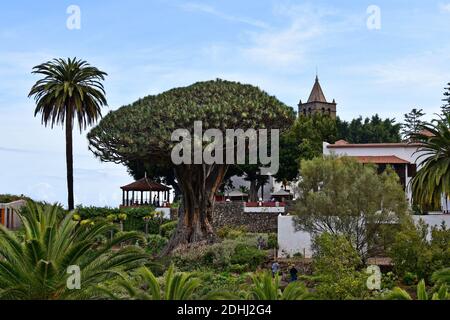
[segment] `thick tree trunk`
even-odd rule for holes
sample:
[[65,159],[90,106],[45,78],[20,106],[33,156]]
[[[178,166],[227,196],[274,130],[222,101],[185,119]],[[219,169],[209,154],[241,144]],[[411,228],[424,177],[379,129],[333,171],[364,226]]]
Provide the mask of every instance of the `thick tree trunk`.
[[73,180],[73,141],[72,137],[73,129],[73,121],[71,113],[69,108],[67,108],[65,123],[66,135],[66,156],[67,178],[68,202],[68,210],[71,211],[74,209],[74,203]]
[[258,185],[256,179],[254,180],[250,180],[249,197],[249,201],[252,202],[256,202],[259,200],[258,197],[258,189],[259,191]]
[[169,253],[179,246],[202,242],[206,242],[210,243],[215,241],[215,235],[212,223],[212,216],[214,208],[215,198],[215,194],[220,186],[226,173],[228,166],[224,165],[183,165],[175,168],[177,179],[183,195],[183,201],[182,206],[179,211],[178,224],[177,228],[173,236],[168,245],[163,252],[164,255]]

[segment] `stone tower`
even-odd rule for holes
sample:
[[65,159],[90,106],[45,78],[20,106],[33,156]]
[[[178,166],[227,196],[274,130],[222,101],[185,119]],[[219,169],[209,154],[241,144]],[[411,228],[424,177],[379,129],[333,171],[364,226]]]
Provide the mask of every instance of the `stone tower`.
[[332,103],[327,102],[324,94],[319,82],[318,76],[316,76],[316,80],[307,103],[300,102],[298,106],[299,107],[298,112],[299,116],[303,114],[307,116],[319,113],[331,116],[332,118],[336,118],[337,112],[337,104],[334,99]]

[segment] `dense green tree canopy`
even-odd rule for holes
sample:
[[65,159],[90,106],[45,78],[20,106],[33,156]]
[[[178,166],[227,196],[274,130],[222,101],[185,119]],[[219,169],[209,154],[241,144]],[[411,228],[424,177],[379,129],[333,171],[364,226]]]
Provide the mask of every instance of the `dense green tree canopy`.
[[284,129],[290,126],[294,118],[294,111],[276,99],[254,86],[221,80],[196,83],[190,87],[172,89],[156,96],[148,96],[118,110],[108,114],[88,135],[91,150],[102,160],[120,163],[141,159],[151,160],[153,163],[166,162],[170,160],[171,151],[175,143],[170,138],[173,131],[177,129],[189,129],[193,134],[193,126],[195,121],[203,121],[203,131],[212,128],[217,128],[225,132],[226,129]]
[[345,140],[351,143],[394,143],[402,141],[400,133],[401,128],[401,124],[395,123],[395,119],[381,119],[377,114],[369,118],[364,119],[361,117],[354,119],[350,122],[344,121],[338,118],[336,123],[337,125],[337,140]]

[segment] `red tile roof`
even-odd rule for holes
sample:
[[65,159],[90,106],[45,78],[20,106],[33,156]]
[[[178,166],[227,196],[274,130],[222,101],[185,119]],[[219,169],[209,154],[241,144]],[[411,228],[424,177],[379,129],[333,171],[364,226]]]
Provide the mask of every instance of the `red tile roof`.
[[358,144],[354,144],[346,143],[346,141],[342,140],[341,140],[333,144],[327,145],[328,150],[329,149],[342,148],[410,148],[408,147],[416,148],[421,146],[421,144],[419,143],[380,143]]
[[368,163],[379,164],[409,164],[410,162],[393,155],[391,156],[356,156],[350,157],[356,159],[358,162],[366,164]]

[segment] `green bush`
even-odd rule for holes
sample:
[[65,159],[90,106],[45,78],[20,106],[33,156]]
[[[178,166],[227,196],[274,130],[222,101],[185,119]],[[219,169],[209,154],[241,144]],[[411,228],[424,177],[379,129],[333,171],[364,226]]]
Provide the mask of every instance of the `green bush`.
[[411,285],[417,284],[418,280],[418,278],[416,274],[410,272],[406,272],[403,277],[402,280],[404,284],[408,286],[413,286]]
[[245,244],[238,244],[235,249],[234,253],[232,255],[230,260],[231,264],[248,265],[250,269],[254,269],[263,263],[267,256],[265,252],[257,249],[257,248],[249,246]]
[[170,238],[177,227],[178,221],[172,221],[165,223],[160,226],[160,235],[167,238]]
[[370,294],[367,288],[366,282],[368,275],[358,270],[361,265],[361,261],[357,252],[346,238],[342,236],[323,233],[313,239],[314,276],[319,280],[316,289],[316,294],[320,299],[333,300],[361,299],[366,297]]
[[268,248],[271,249],[277,249],[279,248],[278,243],[278,237],[276,233],[270,233],[268,237]]
[[398,277],[393,272],[389,272],[387,273],[382,275],[382,289],[388,289],[390,290],[394,288],[397,283],[398,279]]
[[409,273],[416,275],[417,279],[424,279],[428,282],[433,272],[449,266],[450,264],[450,231],[444,224],[440,227],[435,227],[431,229],[431,241],[426,240],[429,233],[429,226],[422,221],[416,224],[410,220],[403,223],[401,230],[396,236],[395,241],[389,251],[389,256],[392,258],[395,272],[403,279]]
[[161,236],[157,234],[150,234],[147,238],[147,252],[148,252],[153,255],[159,254],[163,248],[167,245],[168,241],[168,239]]
[[247,231],[247,227],[243,226],[232,228],[228,226],[225,226],[219,229],[218,229],[216,233],[219,238],[224,239],[237,239],[245,235]]

